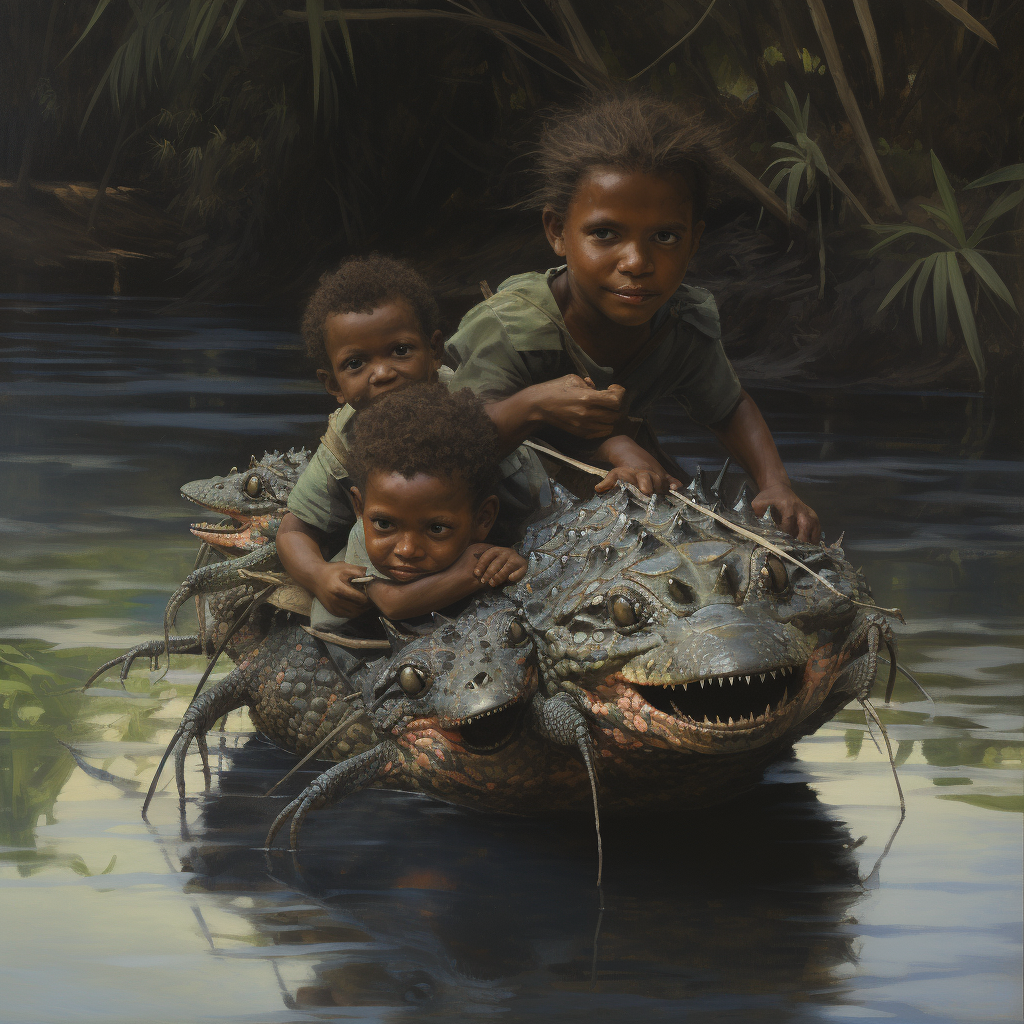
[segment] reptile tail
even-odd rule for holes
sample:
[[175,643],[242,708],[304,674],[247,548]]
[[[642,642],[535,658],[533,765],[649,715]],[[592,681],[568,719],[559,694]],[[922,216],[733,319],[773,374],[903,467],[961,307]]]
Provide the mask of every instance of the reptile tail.
[[268,832],[265,845],[269,850],[277,834],[289,818],[293,818],[290,829],[290,847],[292,851],[297,849],[298,839],[304,820],[310,812],[336,800],[369,786],[390,773],[401,760],[399,749],[391,740],[385,740],[373,748],[333,766],[319,776],[295,799],[288,804],[277,817]]

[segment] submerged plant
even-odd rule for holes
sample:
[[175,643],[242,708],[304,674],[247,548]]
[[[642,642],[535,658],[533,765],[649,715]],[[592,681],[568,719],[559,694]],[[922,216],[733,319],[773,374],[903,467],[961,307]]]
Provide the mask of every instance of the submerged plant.
[[[913,241],[924,238],[938,245],[937,250],[917,259],[894,286],[879,306],[880,313],[902,292],[907,292],[916,275],[912,296],[912,308],[915,332],[919,341],[923,340],[922,315],[925,294],[930,280],[938,343],[946,338],[948,317],[948,294],[951,293],[964,339],[981,381],[985,378],[985,362],[979,339],[975,314],[964,277],[965,272],[973,274],[977,285],[994,303],[997,297],[1019,315],[1016,305],[1005,283],[983,254],[1003,255],[979,248],[996,221],[1014,209],[1024,198],[1024,188],[1009,188],[989,206],[969,236],[963,223],[952,186],[936,154],[931,151],[931,165],[942,208],[921,204],[921,208],[952,235],[952,240],[926,228],[910,224],[870,224],[869,229],[886,236],[869,251],[869,257],[898,241]],[[1004,183],[1024,181],[1024,164],[1014,164],[971,182],[966,188],[973,189]]]
[[793,90],[787,82],[785,86],[790,105],[788,113],[777,107],[771,107],[791,133],[793,142],[774,142],[772,148],[785,151],[789,154],[770,163],[761,177],[774,167],[783,165],[769,185],[773,193],[786,178],[786,209],[789,217],[798,204],[801,182],[806,182],[801,206],[813,195],[816,203],[818,226],[820,279],[819,298],[824,297],[826,258],[824,239],[824,228],[819,180],[819,174],[842,191],[869,224],[871,219],[861,204],[835,171],[829,167],[819,146],[809,135],[810,113],[810,96],[806,98],[802,109]]

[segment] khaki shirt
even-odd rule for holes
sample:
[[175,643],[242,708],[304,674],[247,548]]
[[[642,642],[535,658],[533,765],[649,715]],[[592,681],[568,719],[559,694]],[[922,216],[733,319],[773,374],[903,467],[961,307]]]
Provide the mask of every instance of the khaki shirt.
[[[366,551],[362,520],[357,520],[348,535],[348,543],[330,561],[335,562],[344,562],[365,567],[365,575],[392,582],[386,575],[374,567]],[[310,614],[310,623],[313,628],[336,633],[343,629],[351,620],[345,617],[335,616],[322,605],[317,598],[313,597]]]
[[[713,296],[704,288],[683,284],[652,320],[651,331],[657,331],[672,311],[677,324],[654,351],[621,380],[616,380],[611,368],[599,366],[579,346],[568,332],[549,283],[564,267],[541,273],[531,272],[508,278],[493,296],[471,309],[446,345],[447,358],[457,368],[450,388],[471,387],[485,402],[501,399],[532,385],[585,370],[600,390],[615,382],[626,389],[624,414],[645,418],[655,404],[666,399],[677,399],[696,422],[706,426],[724,419],[733,411],[741,396],[741,386],[722,346],[719,316]],[[580,447],[580,439],[548,429],[537,432],[563,450]]]

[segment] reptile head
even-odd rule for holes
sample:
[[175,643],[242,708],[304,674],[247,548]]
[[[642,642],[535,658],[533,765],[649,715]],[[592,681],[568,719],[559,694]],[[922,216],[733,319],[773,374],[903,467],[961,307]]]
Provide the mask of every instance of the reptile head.
[[514,736],[536,686],[537,674],[533,644],[515,605],[501,594],[480,597],[457,620],[444,620],[431,634],[406,641],[393,637],[393,652],[364,683],[364,699],[378,730],[396,732],[427,719],[454,744],[471,751],[486,752],[501,748]]
[[180,488],[182,496],[203,507],[230,517],[234,521],[218,524],[200,523],[192,526],[191,532],[200,539],[230,554],[252,551],[274,538],[287,504],[288,498],[299,476],[309,463],[309,453],[305,449],[292,451],[267,453],[259,462],[253,457],[248,467],[240,473],[234,466],[228,475],[192,481]]
[[697,484],[687,496],[734,524],[762,537],[803,562],[836,588],[838,595],[810,574],[696,509],[668,498],[643,499],[622,487],[616,494],[564,507],[527,539],[530,569],[515,591],[532,632],[537,636],[541,670],[548,688],[579,686],[597,722],[623,738],[619,743],[708,752],[726,752],[753,748],[788,734],[821,705],[842,665],[830,662],[834,637],[848,630],[856,612],[850,598],[864,600],[865,586],[837,549],[798,543],[752,513],[746,491],[729,510]]

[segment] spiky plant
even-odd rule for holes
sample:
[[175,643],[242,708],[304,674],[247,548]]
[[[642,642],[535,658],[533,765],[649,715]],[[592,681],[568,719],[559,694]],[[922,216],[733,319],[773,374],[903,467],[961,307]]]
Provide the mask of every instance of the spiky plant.
[[[931,151],[931,164],[942,207],[920,204],[937,225],[949,232],[947,236],[913,224],[874,224],[867,227],[884,237],[867,254],[873,256],[897,242],[917,243],[922,238],[935,250],[916,259],[879,305],[880,313],[901,293],[907,293],[915,278],[911,303],[915,333],[919,341],[923,340],[922,311],[930,281],[937,339],[940,344],[946,338],[948,319],[948,297],[951,293],[965,343],[982,382],[985,377],[985,361],[979,338],[975,315],[964,274],[973,275],[978,287],[995,305],[998,298],[1016,314],[1020,315],[1009,289],[985,256],[1002,254],[979,248],[996,222],[1015,208],[1024,198],[1024,188],[1009,188],[989,206],[969,236],[962,220],[955,193],[937,155]],[[965,188],[974,189],[998,184],[1024,181],[1024,164],[1014,164],[973,181]]]

